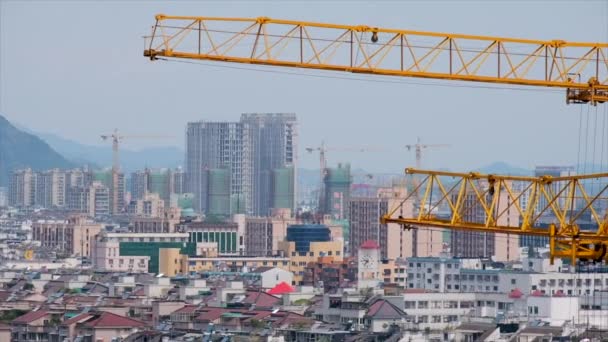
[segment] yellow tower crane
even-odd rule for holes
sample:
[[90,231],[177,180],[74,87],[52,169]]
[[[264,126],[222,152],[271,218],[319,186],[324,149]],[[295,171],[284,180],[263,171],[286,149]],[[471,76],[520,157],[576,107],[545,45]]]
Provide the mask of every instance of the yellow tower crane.
[[[147,40],[144,56],[154,60],[175,58],[337,71],[366,74],[543,87],[565,89],[566,103],[597,105],[608,101],[608,43],[588,42],[569,42],[561,40],[540,40],[406,30],[263,18],[230,18],[159,15]],[[473,231],[549,237],[552,257],[569,257],[573,263],[578,259],[605,259],[608,240],[608,220],[600,204],[606,197],[607,186],[590,195],[583,183],[593,178],[608,185],[608,173],[562,177],[518,177],[405,169],[407,174],[424,176],[423,180],[409,196],[423,189],[421,209],[411,217],[396,216],[400,206],[381,218],[384,223],[397,223],[405,227],[436,227]],[[597,230],[580,229],[580,220],[584,212],[590,213]],[[511,222],[505,217],[515,211],[522,217],[522,224]],[[550,211],[557,220],[548,224],[542,221],[542,215]],[[436,207],[441,204],[450,212],[447,216],[438,217]],[[437,199],[432,192],[439,192]]]

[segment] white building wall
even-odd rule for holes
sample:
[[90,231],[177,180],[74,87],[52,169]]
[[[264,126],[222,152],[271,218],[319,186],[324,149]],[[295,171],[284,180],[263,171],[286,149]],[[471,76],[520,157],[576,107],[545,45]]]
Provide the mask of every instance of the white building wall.
[[274,287],[278,284],[284,282],[288,284],[292,284],[293,278],[293,273],[284,270],[279,268],[273,268],[261,274],[261,280],[262,288],[269,289]]

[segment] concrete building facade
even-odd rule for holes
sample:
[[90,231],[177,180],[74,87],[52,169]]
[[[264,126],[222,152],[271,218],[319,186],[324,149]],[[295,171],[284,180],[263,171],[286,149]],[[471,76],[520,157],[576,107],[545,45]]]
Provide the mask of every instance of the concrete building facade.
[[169,208],[164,210],[161,216],[153,217],[136,217],[131,219],[130,231],[134,233],[172,233],[176,232],[181,219],[180,210],[177,208]]
[[218,252],[221,255],[242,255],[243,251],[239,249],[242,244],[239,238],[238,230],[239,228],[237,223],[231,222],[222,222],[218,223],[204,222],[191,222],[182,226],[183,231],[189,234],[189,242],[196,243],[216,243]]
[[[451,254],[456,257],[469,258],[492,258],[497,261],[514,261],[520,259],[519,250],[519,236],[511,234],[498,234],[482,232],[476,232],[464,230],[452,230],[450,233],[451,238],[450,242],[451,250]],[[509,205],[510,201],[509,194],[505,191],[501,191],[499,200],[495,210],[498,213],[504,213],[498,218],[497,225],[504,226],[518,226],[520,219],[519,212],[515,206]],[[465,196],[462,213],[464,213],[463,219],[468,222],[484,223],[486,219],[486,215],[475,193],[471,192]]]
[[279,250],[279,243],[284,240],[287,234],[287,227],[297,223],[297,220],[291,216],[291,210],[287,209],[273,210],[271,217],[245,217],[245,235],[244,239],[245,245],[245,251],[248,255],[263,256],[269,256],[276,255]]
[[[349,205],[349,251],[355,257],[362,243],[368,240],[377,241],[381,248],[381,258],[393,260],[413,256],[431,256],[438,255],[442,250],[442,238],[440,230],[422,229],[405,230],[397,224],[380,224],[381,217],[400,204],[406,197],[405,188],[396,187],[394,188],[382,188],[378,190],[375,197],[351,197]],[[412,205],[411,201],[406,201],[400,210],[400,215],[407,217],[412,215]]]
[[344,247],[342,241],[331,241],[329,228],[322,225],[293,225],[288,228],[286,240],[279,243],[279,247],[284,255],[290,259],[290,266],[289,270],[294,274],[294,285],[302,285],[306,274],[309,263],[317,261],[319,257],[328,256],[333,257],[335,262],[342,262],[344,257]]
[[40,221],[32,223],[32,239],[35,241],[40,241],[42,247],[54,249],[66,253],[71,256],[85,257],[90,258],[93,252],[91,252],[94,239],[99,233],[103,231],[103,226],[88,219],[82,216],[75,216],[65,221]]
[[[293,178],[297,180],[297,143],[298,137],[296,115],[291,113],[247,113],[240,116],[244,131],[245,157],[247,159],[245,171],[243,175],[243,187],[251,192],[245,192],[247,200],[252,203],[252,214],[260,216],[268,216],[273,205],[272,201],[273,195],[273,170],[288,168],[293,168]],[[292,203],[295,205],[295,182],[292,182],[294,188],[291,195],[294,199]]]
[[[243,137],[244,133],[242,124],[235,122],[211,122],[202,121],[188,123],[186,131],[186,181],[188,192],[194,193],[194,209],[205,214],[209,206],[208,193],[210,169],[227,169],[230,175],[230,195],[235,196],[242,196],[247,190],[243,189],[243,171],[250,166],[244,164]],[[250,211],[246,204],[245,212]]]
[[155,218],[162,217],[164,213],[165,209],[165,205],[167,202],[160,198],[159,194],[155,193],[146,193],[141,199],[133,200],[129,203],[127,210],[130,214],[140,217],[148,217]]
[[196,250],[196,245],[188,242],[188,234],[184,233],[111,233],[105,232],[96,236],[93,246],[93,267],[100,270],[117,271],[141,270],[144,272],[155,273],[159,273],[160,250],[164,248],[180,248],[180,253],[191,254],[195,254]]
[[[276,203],[288,203],[295,206],[295,191],[297,136],[296,114],[242,114],[240,122],[208,122],[204,121],[188,123],[186,133],[186,190],[195,195],[195,210],[207,214],[213,207],[214,201],[228,201],[229,213],[242,213],[259,216],[267,216]],[[217,186],[221,186],[221,193],[226,192],[227,199],[222,196],[216,198],[211,195],[218,194]],[[222,189],[225,181],[228,185],[228,189]],[[279,183],[284,177],[293,178]],[[281,170],[292,170],[289,172],[278,172]]]
[[9,186],[8,201],[10,206],[17,207],[32,207],[35,203],[35,192],[36,188],[35,181],[35,174],[31,169],[15,170],[11,175]]

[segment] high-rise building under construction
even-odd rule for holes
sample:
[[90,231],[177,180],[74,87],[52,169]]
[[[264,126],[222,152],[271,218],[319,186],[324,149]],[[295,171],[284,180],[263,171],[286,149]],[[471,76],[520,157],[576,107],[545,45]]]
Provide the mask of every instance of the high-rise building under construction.
[[[246,191],[246,201],[251,203],[252,214],[260,216],[269,216],[272,208],[277,207],[278,202],[285,203],[284,197],[289,197],[293,199],[289,204],[291,209],[295,209],[295,189],[294,189],[296,173],[297,123],[295,113],[281,113],[263,114],[251,113],[249,114],[242,114],[241,119],[244,134],[243,143],[245,169],[243,175],[243,185]],[[274,189],[287,194],[275,196]],[[289,175],[290,181],[281,175]]]
[[204,121],[188,123],[186,135],[187,144],[186,159],[186,177],[187,191],[195,195],[195,209],[204,213],[220,214],[245,213],[251,215],[267,216],[271,208],[288,205],[292,210],[295,203],[295,185],[297,126],[295,114],[242,114],[240,122],[208,122]]

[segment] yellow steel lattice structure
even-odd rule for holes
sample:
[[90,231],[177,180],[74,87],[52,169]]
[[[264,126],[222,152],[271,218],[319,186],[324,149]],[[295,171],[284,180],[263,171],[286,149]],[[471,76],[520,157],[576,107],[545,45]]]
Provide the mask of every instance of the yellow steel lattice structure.
[[[608,220],[606,216],[608,181],[608,173],[560,177],[526,177],[487,175],[476,173],[459,173],[406,169],[407,174],[424,178],[413,192],[398,206],[382,218],[383,223],[397,223],[406,228],[433,227],[485,232],[522,235],[533,235],[549,237],[551,258],[560,257],[570,258],[574,262],[578,259],[589,259],[599,261],[606,257],[606,249],[608,241]],[[419,208],[413,217],[405,218],[400,213],[400,207],[417,195],[420,199]],[[581,221],[585,221],[585,229],[581,228]],[[551,217],[549,222],[544,221],[546,217]]]
[[341,71],[357,73],[507,84],[565,88],[567,103],[602,103],[608,100],[608,43],[587,43],[556,40],[551,41],[391,29],[375,27],[328,24],[265,18],[225,18],[157,15],[152,34],[146,43],[144,55],[154,60],[160,57],[205,60]]

